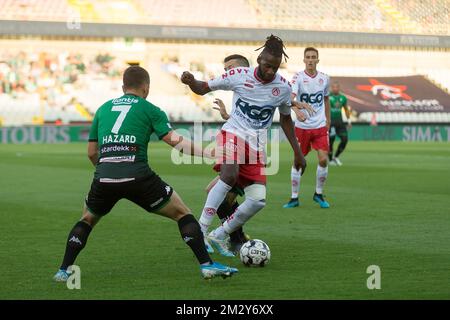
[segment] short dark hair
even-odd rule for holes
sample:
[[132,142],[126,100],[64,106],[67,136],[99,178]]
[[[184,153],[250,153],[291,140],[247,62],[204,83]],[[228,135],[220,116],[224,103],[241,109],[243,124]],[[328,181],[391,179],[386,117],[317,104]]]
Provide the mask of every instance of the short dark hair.
[[237,54],[232,54],[234,55],[230,55],[226,57],[225,57],[223,62],[225,63],[231,60],[239,60],[239,61],[244,67],[248,67],[250,66],[249,62],[247,58],[241,55]]
[[150,82],[150,77],[147,71],[143,68],[139,66],[134,65],[129,67],[128,67],[125,71],[123,75],[123,83],[124,87],[129,88],[137,89],[143,85],[145,84],[149,84]]
[[305,56],[306,52],[311,51],[312,51],[316,52],[317,56],[318,57],[319,57],[319,53],[317,49],[313,47],[307,47],[306,49],[305,47],[304,54]]
[[286,62],[289,57],[286,53],[284,49],[285,49],[284,43],[283,43],[282,39],[272,34],[270,36],[266,38],[266,40],[265,44],[261,47],[255,50],[255,51],[260,50],[262,47],[263,49],[262,53],[268,53],[276,57],[284,57]]

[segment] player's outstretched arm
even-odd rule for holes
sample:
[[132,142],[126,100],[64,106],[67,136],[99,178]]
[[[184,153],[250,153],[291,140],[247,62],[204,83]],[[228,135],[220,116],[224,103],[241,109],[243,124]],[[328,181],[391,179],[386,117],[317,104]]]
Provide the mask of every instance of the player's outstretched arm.
[[290,115],[285,115],[280,113],[280,124],[294,152],[294,166],[296,170],[302,169],[302,176],[306,168],[306,161],[302,153],[298,142],[295,136],[293,123],[292,119]]
[[218,98],[214,100],[214,103],[218,106],[212,108],[219,111],[222,118],[222,119],[227,120],[230,118],[229,114],[227,113],[225,105],[221,99]]
[[185,154],[201,157],[213,158],[214,155],[210,155],[203,151],[203,145],[198,145],[189,139],[177,134],[176,132],[172,130],[162,138],[163,141],[172,147],[181,152]]
[[187,71],[183,72],[183,73],[181,77],[181,82],[189,86],[191,90],[195,93],[199,95],[203,95],[211,91],[209,87],[207,82],[203,81],[196,80],[194,76],[189,72]]
[[98,142],[96,141],[89,141],[88,144],[88,158],[95,167],[98,161]]

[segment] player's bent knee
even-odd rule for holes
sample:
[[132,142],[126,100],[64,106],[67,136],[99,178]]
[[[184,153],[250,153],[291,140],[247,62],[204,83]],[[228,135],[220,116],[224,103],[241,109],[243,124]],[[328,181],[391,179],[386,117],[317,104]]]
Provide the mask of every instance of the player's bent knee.
[[265,202],[266,196],[266,186],[263,184],[259,184],[255,183],[248,186],[244,189],[244,190],[246,197],[255,200],[259,201],[260,200],[264,200]]
[[171,219],[175,221],[179,221],[178,220],[191,213],[189,211],[181,207],[175,206],[171,206],[173,207],[165,208],[157,212],[159,214]]
[[190,209],[183,204],[185,203],[179,202],[175,207],[173,211],[172,218],[177,221],[183,217],[191,213]]
[[323,159],[319,160],[319,166],[324,167],[324,168],[327,167],[328,163],[328,159]]
[[101,217],[93,214],[86,209],[85,210],[80,220],[81,221],[87,224],[92,228],[100,221]]
[[179,211],[174,212],[173,219],[176,221],[178,221],[184,217],[188,215],[192,215],[193,214],[188,211],[183,210],[179,210]]
[[246,201],[249,201],[255,212],[255,213],[261,210],[265,207],[266,203],[265,201],[266,197],[266,186],[262,184],[252,184],[244,189],[246,196]]
[[191,213],[190,209],[187,207],[175,191],[174,191],[168,203],[160,209],[155,211],[155,213],[156,213],[174,220],[177,221],[183,217],[184,216]]

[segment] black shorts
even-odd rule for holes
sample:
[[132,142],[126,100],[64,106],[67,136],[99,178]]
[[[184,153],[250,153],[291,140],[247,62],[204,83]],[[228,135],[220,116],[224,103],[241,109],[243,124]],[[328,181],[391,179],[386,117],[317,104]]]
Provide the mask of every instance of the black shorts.
[[338,137],[347,136],[348,134],[347,127],[345,123],[341,123],[343,124],[331,124],[329,134],[330,137],[333,137],[337,135]]
[[163,207],[170,199],[174,190],[155,173],[144,178],[139,178],[135,180],[126,182],[115,183],[107,182],[101,182],[97,179],[92,180],[91,188],[86,198],[85,202],[88,210],[95,215],[102,216],[110,212],[113,207],[119,200],[124,198],[130,200],[149,212],[154,212]]

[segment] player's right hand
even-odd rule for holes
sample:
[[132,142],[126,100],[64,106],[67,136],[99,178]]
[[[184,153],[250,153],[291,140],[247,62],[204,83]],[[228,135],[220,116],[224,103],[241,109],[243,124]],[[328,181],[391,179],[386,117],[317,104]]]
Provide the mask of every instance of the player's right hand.
[[187,85],[189,85],[193,83],[195,79],[195,77],[189,71],[185,71],[181,76],[181,82]]

